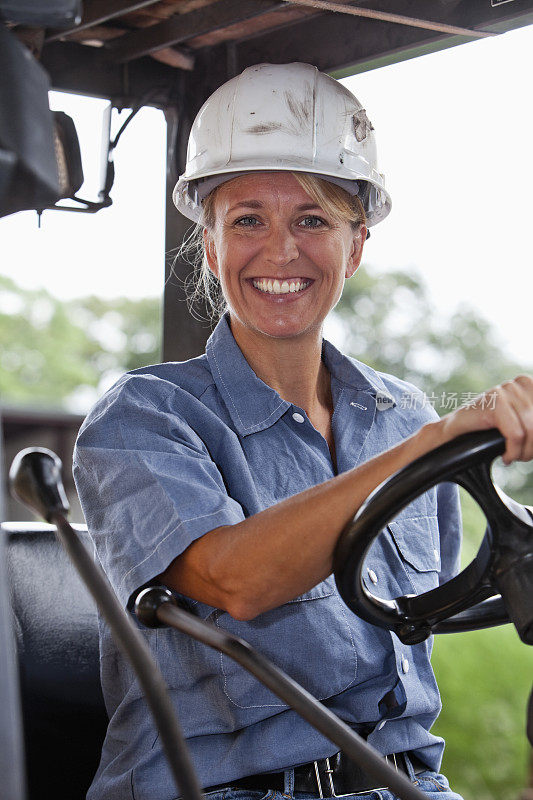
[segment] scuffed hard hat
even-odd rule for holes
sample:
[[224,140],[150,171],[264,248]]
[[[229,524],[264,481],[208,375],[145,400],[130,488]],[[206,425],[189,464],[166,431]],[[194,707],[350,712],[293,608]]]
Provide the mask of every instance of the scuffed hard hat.
[[337,81],[308,64],[295,63],[282,65],[263,64],[250,67],[218,88],[202,106],[192,126],[188,146],[186,168],[175,186],[173,200],[179,211],[191,220],[200,221],[202,201],[216,186],[236,176],[254,171],[280,171],[303,172],[327,179],[360,198],[367,216],[367,226],[375,225],[387,216],[391,208],[391,199],[384,185],[384,176],[378,171],[375,139],[372,127],[365,110],[354,95]]

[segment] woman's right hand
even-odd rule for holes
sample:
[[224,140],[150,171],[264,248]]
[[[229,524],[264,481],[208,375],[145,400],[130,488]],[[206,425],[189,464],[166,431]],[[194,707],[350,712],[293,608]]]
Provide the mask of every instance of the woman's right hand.
[[506,439],[506,449],[502,457],[505,464],[509,464],[515,461],[528,461],[533,459],[533,376],[522,374],[511,380],[506,381],[481,394],[472,401],[444,417],[434,424],[439,427],[443,443],[467,432],[497,428]]

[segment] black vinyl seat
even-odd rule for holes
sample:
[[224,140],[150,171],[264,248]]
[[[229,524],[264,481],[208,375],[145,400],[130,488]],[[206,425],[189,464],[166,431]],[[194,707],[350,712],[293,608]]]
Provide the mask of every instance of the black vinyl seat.
[[[100,752],[108,721],[103,700],[100,682],[97,614],[94,603],[55,535],[53,526],[42,523],[8,523],[1,525],[5,540],[7,574],[10,587],[16,644],[19,666],[28,795],[29,800],[83,800],[98,765]],[[74,525],[89,552],[94,553],[86,526]]]

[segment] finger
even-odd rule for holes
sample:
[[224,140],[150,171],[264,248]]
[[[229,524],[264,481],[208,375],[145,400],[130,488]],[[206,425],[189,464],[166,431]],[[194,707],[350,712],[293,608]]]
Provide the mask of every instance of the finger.
[[507,465],[521,458],[526,433],[521,421],[520,416],[514,408],[512,391],[506,386],[502,384],[494,389],[490,394],[492,403],[491,416],[493,425],[498,428],[505,439],[506,448],[502,456],[503,463]]
[[476,422],[476,428],[481,429],[496,427],[505,439],[506,448],[502,456],[503,463],[509,464],[521,456],[525,432],[520,419],[513,405],[513,396],[508,387],[503,384],[481,395],[461,409],[466,418],[474,418]]
[[512,408],[520,421],[524,434],[519,460],[527,461],[533,458],[533,379],[529,376],[519,376],[513,381],[505,382],[502,386],[506,398]]

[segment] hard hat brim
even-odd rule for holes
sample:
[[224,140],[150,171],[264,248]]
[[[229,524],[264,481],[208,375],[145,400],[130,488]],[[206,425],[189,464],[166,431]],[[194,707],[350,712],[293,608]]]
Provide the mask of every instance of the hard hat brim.
[[296,165],[285,165],[277,167],[270,164],[264,167],[258,166],[256,162],[253,166],[240,165],[237,170],[234,165],[226,170],[222,169],[215,173],[199,174],[192,176],[182,175],[177,182],[172,193],[172,199],[177,209],[186,217],[197,223],[201,223],[202,211],[202,203],[209,193],[222,184],[237,177],[256,172],[301,172],[327,180],[339,186],[353,196],[359,194],[361,181],[367,183],[374,187],[381,201],[375,208],[365,208],[368,227],[376,224],[384,219],[390,213],[391,207],[391,198],[382,183],[382,176],[371,177],[361,170],[362,175],[354,175],[348,179],[343,175],[336,175],[329,172],[300,167]]

